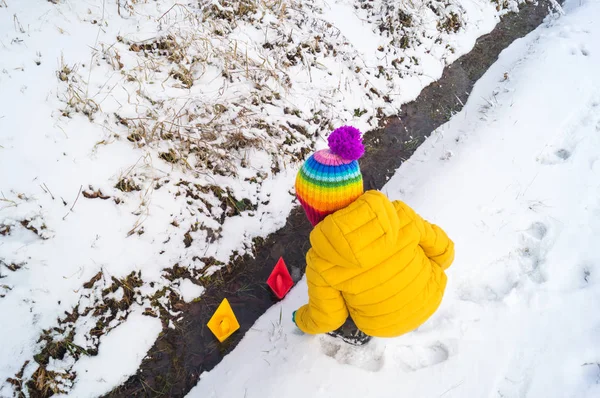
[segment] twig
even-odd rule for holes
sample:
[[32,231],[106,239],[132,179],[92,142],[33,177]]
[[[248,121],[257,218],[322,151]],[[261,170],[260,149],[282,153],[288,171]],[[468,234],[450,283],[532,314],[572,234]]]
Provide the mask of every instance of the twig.
[[16,31],[21,33],[22,34],[26,33],[26,32],[23,28],[16,14],[14,14],[13,17],[14,26]]
[[517,195],[515,199],[519,199],[520,197],[524,197],[525,195],[528,191],[537,178],[539,174],[539,171],[538,171],[529,184],[525,190]]
[[2,196],[2,198],[0,198],[0,202],[4,202],[9,203],[9,205],[2,208],[0,208],[0,210],[5,208],[8,207],[17,207],[17,203],[14,201],[6,198],[6,197],[3,192],[0,192],[0,193]]
[[134,225],[132,229],[128,232],[126,236],[128,237],[139,231],[143,223],[149,218],[149,214],[150,198],[146,203],[146,198],[154,192],[154,185],[150,185],[146,190],[142,199],[142,202],[138,208],[139,214],[137,210],[133,213],[139,216]]
[[64,221],[68,215],[73,211],[74,206],[75,206],[82,191],[83,186],[81,184],[79,191],[75,200],[73,204],[69,210],[69,211],[63,218]]
[[54,199],[55,201],[55,198],[51,192],[50,190],[44,182],[43,185],[41,183],[40,186],[46,193],[49,193],[53,201]]
[[245,58],[246,74],[246,78],[249,78],[249,69],[248,52],[248,45],[246,45]]
[[464,382],[465,381],[461,381],[461,382],[452,387],[439,396],[440,397],[444,396],[444,395],[453,390],[457,388],[463,384]]
[[301,51],[302,60],[305,65],[307,66],[309,77],[311,83],[313,82],[312,77],[311,68],[310,64],[304,55],[304,52]]
[[63,133],[67,139],[69,138],[66,132],[61,126],[57,125],[57,126]]
[[177,6],[180,5],[176,3],[176,4],[173,5],[158,18],[157,21],[159,21],[167,14]]
[[[94,45],[92,48],[97,52],[96,48],[98,43],[100,33],[102,30],[102,24],[105,20],[105,6],[106,0],[103,0],[102,5],[102,15],[101,20],[98,24],[98,30]],[[93,68],[93,62],[95,54],[92,50],[92,53],[89,64],[89,71],[86,89],[85,96],[87,98],[89,98],[89,83],[91,79],[91,76]]]

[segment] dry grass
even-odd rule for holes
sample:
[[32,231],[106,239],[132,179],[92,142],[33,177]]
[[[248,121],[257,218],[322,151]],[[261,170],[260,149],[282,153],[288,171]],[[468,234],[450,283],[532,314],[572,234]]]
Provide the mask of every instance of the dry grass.
[[[129,102],[137,108],[144,107],[146,111],[133,117],[118,113],[114,114],[117,125],[125,127],[127,139],[138,147],[154,150],[162,146],[161,142],[169,141],[169,147],[158,152],[158,157],[168,163],[201,172],[205,171],[226,176],[234,176],[240,163],[244,163],[247,149],[266,148],[274,153],[282,151],[278,144],[301,141],[299,137],[286,138],[279,142],[271,142],[277,131],[287,129],[286,125],[257,124],[254,119],[264,105],[282,101],[282,95],[271,88],[275,83],[281,91],[289,90],[291,82],[288,76],[265,57],[248,56],[247,44],[223,39],[225,45],[214,43],[215,32],[228,33],[241,21],[254,22],[267,12],[276,12],[279,17],[285,17],[287,6],[284,1],[269,1],[261,2],[247,0],[240,2],[220,1],[219,7],[207,3],[200,14],[178,3],[160,17],[159,22],[174,27],[162,37],[138,43],[119,36],[116,44],[108,46],[101,45],[104,61],[116,70],[120,70],[127,81],[138,88]],[[175,88],[192,89],[213,65],[222,69],[221,75],[226,79],[224,85],[237,81],[249,81],[254,85],[254,95],[241,95],[226,105],[190,100],[182,104],[176,100],[152,99],[153,85],[165,69],[170,70],[166,76],[180,83],[161,82]],[[67,106],[63,114],[68,117],[73,111],[85,113],[92,121],[94,113],[101,111],[99,102],[86,96],[87,89],[73,85],[75,68],[63,65],[57,74],[60,80],[68,84],[65,100]],[[137,66],[123,65],[121,54],[123,48],[139,56]],[[268,125],[268,134],[247,133],[251,130]],[[291,149],[284,148],[283,152],[298,157]],[[193,160],[194,166],[190,166],[190,156]]]
[[[419,59],[406,51],[423,45],[426,24],[439,30],[435,44],[462,28],[460,7],[449,0],[411,0],[404,2],[356,0],[357,11],[385,40],[380,49],[381,65],[367,65],[349,44],[337,28],[319,17],[313,3],[294,0],[200,0],[187,4],[175,4],[156,19],[158,36],[145,40],[119,36],[111,43],[97,43],[92,50],[91,63],[68,65],[61,58],[56,73],[65,118],[81,112],[93,123],[101,124],[108,133],[95,149],[121,140],[142,153],[137,163],[116,176],[105,192],[91,187],[82,191],[83,199],[109,200],[129,204],[136,219],[126,236],[143,235],[155,190],[166,189],[179,206],[168,226],[171,237],[187,248],[207,247],[223,237],[226,218],[243,214],[251,216],[270,199],[256,200],[266,178],[302,161],[313,149],[317,135],[333,129],[342,119],[354,117],[372,122],[385,117],[382,106],[393,101],[399,77],[418,73]],[[86,294],[96,299],[86,308],[76,307],[40,336],[40,349],[35,358],[37,369],[32,378],[23,381],[23,370],[12,378],[15,388],[29,388],[30,396],[47,396],[68,388],[75,375],[48,371],[48,362],[97,354],[99,338],[126,319],[130,307],[148,299],[144,314],[160,318],[166,328],[184,303],[167,282],[145,298],[141,296],[142,275],[134,273],[120,280],[100,272],[82,286]],[[225,284],[222,272],[213,270],[227,266],[204,253],[164,270],[164,280],[171,282],[185,277],[199,284]],[[327,64],[333,62],[348,68],[347,75],[327,91],[310,91],[328,71]],[[360,87],[367,104],[355,109],[341,109],[337,98],[348,93],[348,87]],[[73,344],[75,323],[81,316],[94,319],[87,331],[88,344],[81,348]],[[115,0],[119,15],[125,19],[136,14],[136,0]],[[299,86],[289,75],[306,74],[307,82]],[[0,225],[0,236],[9,235],[16,225]],[[22,265],[10,263],[0,267],[15,273]],[[250,198],[236,195],[240,182]],[[92,81],[94,76],[111,76],[109,82]],[[1,197],[2,205],[17,206],[15,201]],[[264,158],[267,165],[256,166],[255,158]],[[418,139],[403,143],[408,147],[419,145]],[[122,299],[115,299],[115,293],[123,291]],[[12,289],[0,284],[0,292]],[[299,95],[308,91],[316,98]],[[238,31],[248,32],[246,40]]]
[[450,12],[446,17],[444,21],[439,21],[437,26],[439,30],[448,33],[456,33],[462,28],[463,24],[458,14],[454,12]]
[[124,192],[141,191],[141,187],[135,183],[132,179],[128,178],[123,178],[119,180],[115,187],[121,191]]
[[28,264],[25,262],[21,262],[17,263],[13,262],[6,262],[4,259],[0,258],[0,266],[1,266],[13,272],[15,272],[19,270]]
[[498,11],[505,10],[509,9],[510,5],[509,1],[507,0],[491,0],[492,2],[492,3],[496,4],[496,10]]
[[[8,292],[9,292],[13,289],[11,286],[4,284],[0,284],[0,298],[4,298]],[[0,272],[0,279],[4,277]]]
[[48,370],[43,366],[39,366],[33,374],[31,379],[26,384],[30,396],[45,398],[50,397],[56,394],[62,394],[67,392],[70,387],[72,386],[75,375],[67,373],[52,371]]
[[[56,394],[65,393],[71,388],[76,375],[71,371],[72,365],[66,366],[64,371],[52,371],[47,368],[52,360],[53,368],[62,361],[66,364],[72,363],[68,358],[76,361],[82,356],[93,356],[97,355],[101,337],[120,324],[125,321],[132,305],[141,302],[140,289],[143,285],[141,274],[133,272],[125,278],[120,279],[106,277],[103,272],[100,272],[83,285],[83,289],[89,290],[89,297],[93,297],[92,304],[83,308],[79,305],[75,306],[71,312],[67,312],[57,321],[57,325],[43,331],[38,342],[41,347],[37,354],[33,358],[38,367],[30,378],[24,379],[23,373],[29,361],[24,364],[20,372],[8,381],[21,393],[25,385],[30,396],[41,397],[49,397]],[[96,321],[84,323],[81,325],[91,325],[88,330],[76,330],[77,321],[82,317],[89,317]],[[76,333],[83,333],[87,336],[87,345],[83,347],[78,345],[73,342]],[[118,290],[122,291],[118,300],[114,295]]]
[[95,100],[88,97],[87,86],[82,83],[82,78],[77,74],[78,65],[69,66],[65,64],[63,59],[61,58],[60,66],[56,74],[59,81],[66,83],[66,88],[61,99],[66,105],[62,112],[62,116],[70,117],[73,112],[80,112],[87,116],[90,121],[93,121],[94,114],[101,110],[99,105]]
[[11,229],[12,231],[12,226],[8,224],[0,224],[0,235],[5,236],[10,235]]

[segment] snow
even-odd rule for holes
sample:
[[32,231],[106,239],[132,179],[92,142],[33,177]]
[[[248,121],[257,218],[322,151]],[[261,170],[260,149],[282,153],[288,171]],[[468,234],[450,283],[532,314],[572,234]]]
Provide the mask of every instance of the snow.
[[376,57],[377,48],[384,40],[373,32],[368,24],[362,20],[348,4],[337,2],[332,2],[326,5],[323,16],[327,21],[333,24],[340,29],[341,33],[349,43],[353,45],[359,53],[363,54],[364,58],[370,60]]
[[[198,283],[221,266],[206,267],[212,259],[226,264],[234,253],[248,252],[255,237],[264,237],[282,227],[294,204],[292,187],[299,161],[310,146],[322,146],[331,126],[351,123],[364,130],[378,124],[377,114],[395,114],[401,104],[416,97],[424,86],[441,76],[444,66],[472,48],[476,38],[490,31],[506,11],[487,0],[432,2],[433,11],[420,0],[402,6],[414,19],[401,33],[409,37],[410,47],[400,51],[399,36],[378,35],[379,18],[386,12],[396,16],[398,9],[386,10],[388,2],[376,0],[355,11],[354,1],[256,2],[259,11],[234,22],[212,15],[209,24],[201,20],[212,4],[226,4],[230,0],[200,1],[188,6],[172,0],[100,2],[0,0],[0,324],[0,397],[19,393],[6,380],[22,374],[22,385],[44,368],[58,374],[55,389],[68,393],[72,380],[79,390],[84,364],[94,360],[81,352],[98,352],[98,358],[110,358],[110,344],[128,347],[127,359],[101,382],[97,377],[83,394],[108,390],[122,380],[116,373],[130,374],[149,345],[129,345],[130,331],[145,343],[152,339],[154,329],[139,328],[161,307],[174,318],[170,292],[187,297],[202,295],[201,287],[177,286],[169,270],[179,265]],[[48,340],[70,346],[63,359],[49,358],[47,364],[35,362]],[[463,26],[455,32],[436,28],[452,11],[459,15]],[[150,45],[161,40],[167,55]],[[187,72],[193,77],[193,85],[185,88]],[[395,57],[402,53],[407,58],[394,66]],[[293,64],[287,56],[300,51]],[[243,140],[251,140],[247,146],[235,149]]]
[[600,396],[600,312],[596,309],[600,298],[600,254],[596,248],[600,235],[600,76],[597,72],[600,61],[600,4],[597,0],[569,1],[565,5],[566,16],[550,20],[531,34],[510,46],[477,84],[464,110],[435,132],[399,170],[382,190],[393,199],[402,199],[427,218],[443,227],[456,243],[456,261],[449,271],[449,284],[440,310],[418,330],[395,339],[374,339],[366,347],[353,348],[327,336],[305,336],[294,327],[290,314],[307,300],[305,280],[298,284],[283,301],[264,313],[239,344],[214,370],[204,373],[188,397],[401,397],[493,397],[588,398]]
[[194,283],[188,279],[184,279],[179,282],[179,286],[177,288],[179,294],[185,302],[189,302],[188,303],[201,296],[205,289],[205,288]]
[[102,348],[97,356],[91,357],[85,357],[79,360],[73,369],[77,374],[77,380],[69,395],[75,397],[96,397],[110,391],[115,386],[125,382],[129,376],[135,374],[147,351],[151,348],[162,329],[162,325],[160,319],[144,316],[140,313],[132,313],[129,317],[129,321],[120,325],[102,338]]

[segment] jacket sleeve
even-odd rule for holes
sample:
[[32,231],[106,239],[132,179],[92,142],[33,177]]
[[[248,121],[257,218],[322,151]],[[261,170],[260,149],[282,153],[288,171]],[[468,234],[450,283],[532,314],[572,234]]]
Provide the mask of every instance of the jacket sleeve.
[[308,334],[318,334],[330,332],[339,328],[344,324],[348,316],[348,311],[341,292],[330,286],[321,276],[311,263],[310,259],[311,255],[309,251],[306,273],[308,287],[309,303],[303,306],[297,311],[295,321],[299,329]]
[[400,201],[393,201],[394,205],[400,217],[407,217],[415,223],[420,233],[420,240],[419,244],[428,258],[432,261],[440,266],[444,270],[450,267],[454,259],[455,252],[453,242],[441,228],[436,225],[430,223],[417,214],[414,210],[404,203]]

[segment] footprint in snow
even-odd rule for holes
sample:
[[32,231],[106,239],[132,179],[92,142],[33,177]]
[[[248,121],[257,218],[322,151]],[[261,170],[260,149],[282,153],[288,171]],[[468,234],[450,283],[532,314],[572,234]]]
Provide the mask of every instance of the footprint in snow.
[[354,366],[370,372],[377,372],[382,369],[384,362],[384,350],[372,341],[364,346],[353,346],[346,343],[339,339],[325,335],[320,338],[321,349],[324,354],[336,360],[339,364]]
[[570,158],[571,154],[571,153],[569,150],[562,148],[560,149],[559,149],[555,152],[555,156],[559,158],[559,159],[566,160]]
[[543,152],[537,159],[538,162],[545,165],[554,165],[563,163],[567,161],[571,156],[574,148],[569,149],[567,148],[551,148]]
[[519,286],[518,274],[513,273],[509,268],[502,273],[499,274],[500,278],[493,280],[482,280],[479,285],[472,281],[469,281],[458,287],[458,298],[463,301],[479,304],[487,302],[502,302],[511,292],[513,290]]
[[566,282],[565,286],[570,287],[574,289],[583,289],[597,285],[598,279],[598,269],[597,265],[593,262],[587,261],[579,263],[570,268],[573,270],[569,278],[570,280]]
[[534,222],[521,236],[521,246],[518,250],[519,256],[519,263],[522,271],[535,283],[544,283],[547,279],[542,272],[541,267],[545,261],[547,251],[545,239],[548,233],[548,226],[540,222]]
[[[574,155],[580,141],[586,138],[584,132],[587,132],[587,128],[595,128],[596,131],[600,131],[600,121],[597,116],[598,108],[600,105],[600,96],[596,95],[589,102],[587,106],[583,107],[583,111],[577,122],[570,127],[558,137],[543,148],[540,154],[536,159],[539,163],[546,165],[553,165],[565,163]],[[589,56],[590,52],[585,48],[581,47],[580,51],[584,56]]]
[[540,222],[536,222],[531,225],[527,231],[532,237],[538,240],[542,240],[547,234],[548,233],[548,229],[546,225]]
[[571,48],[571,55],[582,55],[586,57],[590,55],[590,52],[583,46],[579,48]]
[[527,369],[520,369],[519,373],[513,371],[508,374],[502,379],[497,388],[498,398],[527,397],[531,385],[532,379],[531,370]]
[[439,342],[430,346],[403,346],[390,348],[392,352],[390,355],[394,363],[404,371],[407,372],[412,372],[439,364],[447,360],[450,356],[450,349],[444,344]]
[[594,275],[592,275],[592,271],[595,267],[593,265],[585,264],[581,266],[581,271],[583,282],[585,282],[585,285],[590,284],[592,281],[593,276],[596,276],[594,271]]
[[[553,165],[565,163],[572,157],[576,150],[580,141],[584,139],[583,133],[587,130],[588,126],[593,126],[592,123],[596,122],[597,107],[600,102],[598,98],[594,97],[583,109],[583,111],[574,124],[569,127],[561,134],[543,148],[540,154],[536,159],[539,163],[546,165]],[[600,126],[600,122],[597,122],[596,129],[598,130]]]
[[587,362],[582,364],[579,370],[582,374],[582,379],[585,381],[586,385],[600,384],[600,362]]
[[581,54],[587,57],[587,56],[591,55],[590,54],[589,50],[586,50],[588,49],[582,46],[580,49]]
[[457,288],[458,299],[468,302],[477,303],[483,303],[502,302],[521,283],[523,274],[520,263],[520,256],[515,256],[513,252],[509,252],[493,261],[486,264],[478,264],[471,267],[472,270],[468,277],[459,282]]

